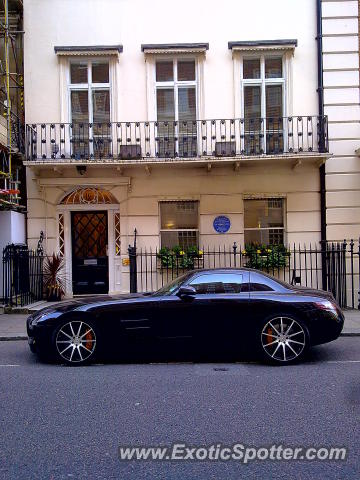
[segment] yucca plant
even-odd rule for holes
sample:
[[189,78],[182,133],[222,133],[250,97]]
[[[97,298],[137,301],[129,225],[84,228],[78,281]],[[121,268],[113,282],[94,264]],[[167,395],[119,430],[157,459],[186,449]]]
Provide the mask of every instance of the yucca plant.
[[44,264],[43,272],[44,278],[44,287],[46,292],[46,296],[48,301],[52,301],[61,300],[61,298],[64,294],[66,285],[64,268],[65,264],[63,257],[55,253],[53,253],[51,257],[46,257]]

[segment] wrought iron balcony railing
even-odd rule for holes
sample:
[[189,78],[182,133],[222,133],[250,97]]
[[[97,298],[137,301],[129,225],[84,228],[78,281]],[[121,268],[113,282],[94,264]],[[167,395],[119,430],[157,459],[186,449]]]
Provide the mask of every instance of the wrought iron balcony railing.
[[28,161],[56,161],[69,160],[82,162],[87,161],[133,161],[206,157],[237,157],[310,153],[324,153],[328,151],[327,117],[311,116],[293,116],[295,117],[172,121],[92,123],[70,123],[32,124],[26,126],[26,157]]

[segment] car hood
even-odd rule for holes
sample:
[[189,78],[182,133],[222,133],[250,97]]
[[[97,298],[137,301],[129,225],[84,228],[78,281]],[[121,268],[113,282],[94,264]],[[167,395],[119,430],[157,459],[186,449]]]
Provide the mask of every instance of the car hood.
[[104,304],[113,302],[126,301],[146,296],[150,294],[138,293],[132,294],[106,295],[101,296],[77,298],[72,300],[64,301],[58,303],[44,308],[40,310],[32,316],[35,317],[45,314],[53,313],[57,312],[59,313],[63,313],[74,310],[80,309],[84,306],[88,306],[96,304]]

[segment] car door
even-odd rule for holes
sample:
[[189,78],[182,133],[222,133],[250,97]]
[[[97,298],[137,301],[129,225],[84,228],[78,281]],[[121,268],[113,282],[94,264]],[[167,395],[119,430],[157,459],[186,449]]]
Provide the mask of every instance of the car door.
[[197,275],[189,281],[189,285],[195,288],[196,294],[193,304],[193,319],[192,324],[193,336],[200,342],[222,345],[220,344],[228,345],[232,339],[235,339],[247,321],[249,306],[249,271],[229,271],[219,272],[205,272]]
[[158,303],[158,299],[150,296],[138,294],[134,295],[120,295],[112,301],[108,301],[97,307],[96,312],[97,316],[101,319],[100,324],[103,334],[108,340],[109,343],[115,343],[119,349],[132,345],[138,342],[153,340],[155,333],[154,325]]
[[161,297],[159,299],[158,307],[156,315],[157,334],[159,338],[172,340],[181,339],[191,339],[193,335],[193,310],[195,303],[195,298],[189,296],[180,298],[175,292],[174,294]]
[[176,292],[171,296],[162,298],[159,305],[159,331],[163,338],[194,339],[204,343],[226,337],[231,337],[232,333],[246,316],[248,308],[249,293],[248,289],[249,273],[240,271],[228,272],[210,271],[206,272],[199,272],[191,276],[184,284],[193,287],[196,293],[192,296],[178,297]]

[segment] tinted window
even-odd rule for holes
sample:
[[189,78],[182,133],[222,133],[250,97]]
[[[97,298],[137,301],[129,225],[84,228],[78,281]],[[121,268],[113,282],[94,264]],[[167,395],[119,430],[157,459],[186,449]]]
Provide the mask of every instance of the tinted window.
[[256,273],[251,272],[250,277],[249,290],[253,292],[256,291],[260,292],[273,291],[278,291],[283,290],[281,286],[278,282],[267,276]]
[[198,294],[223,294],[238,293],[248,291],[247,275],[232,273],[218,273],[214,274],[209,274],[199,275],[188,284],[193,286]]
[[261,291],[259,292],[268,291],[273,291],[274,289],[264,283],[258,283],[250,282],[249,287],[249,291]]

